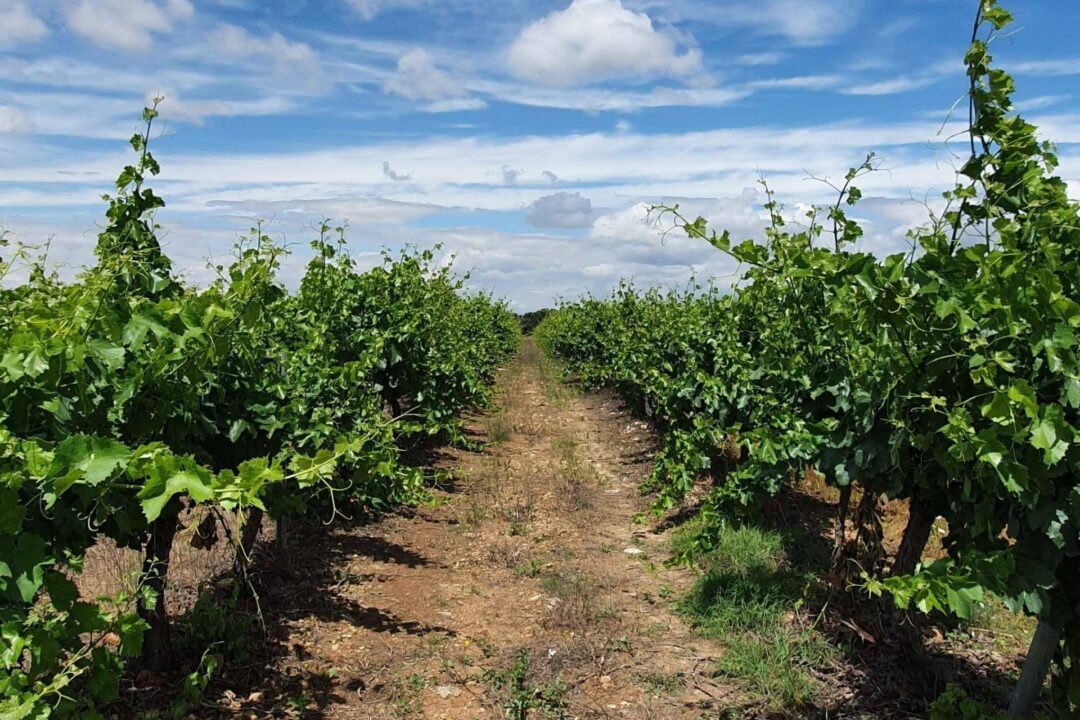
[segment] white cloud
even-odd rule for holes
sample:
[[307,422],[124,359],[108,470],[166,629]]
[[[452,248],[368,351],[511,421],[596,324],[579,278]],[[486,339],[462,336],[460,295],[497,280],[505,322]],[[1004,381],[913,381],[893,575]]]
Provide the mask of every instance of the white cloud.
[[369,21],[378,15],[389,10],[404,8],[414,8],[421,5],[425,0],[344,0],[345,4],[353,10],[362,20]]
[[[618,188],[625,196],[710,195],[754,184],[758,170],[802,196],[820,189],[803,181],[807,170],[820,174],[842,172],[872,147],[885,156],[893,172],[876,174],[867,179],[881,187],[898,189],[923,188],[952,179],[948,167],[937,164],[925,148],[937,129],[937,124],[923,121],[885,124],[847,123],[797,127],[763,125],[685,133],[599,133],[501,138],[482,136],[461,138],[445,137],[344,146],[294,153],[283,152],[161,155],[168,178],[208,185],[281,185],[319,183],[357,188],[385,182],[381,165],[388,157],[405,169],[424,167],[422,192],[438,204],[488,206],[504,198],[491,190],[525,190],[501,187],[504,166],[516,180],[524,162],[543,162],[544,169],[556,168],[566,191],[602,184]],[[1065,143],[1080,143],[1080,125],[1075,114],[1036,118],[1046,137]],[[28,182],[49,181],[52,163],[0,163],[0,181]],[[77,158],[83,168],[115,174],[116,153]],[[24,102],[29,96],[0,97],[0,101],[24,108],[38,121],[38,113]],[[499,207],[510,209],[532,201],[524,194]],[[613,207],[612,200],[589,190],[594,203]],[[956,132],[963,126],[956,121],[944,128],[943,137]],[[44,96],[35,107],[45,108],[56,99]],[[132,115],[128,102],[119,105]]]
[[32,120],[32,131],[37,134],[120,139],[128,138],[138,126],[137,119],[142,109],[142,99],[137,95],[125,97],[104,97],[96,94],[68,92],[6,92],[0,89],[0,104],[16,107]]
[[487,107],[487,103],[477,98],[453,98],[451,99],[437,101],[432,103],[425,108],[426,112],[437,113],[443,113],[480,110]]
[[437,213],[453,209],[431,204],[396,201],[380,197],[368,197],[347,194],[335,197],[319,197],[282,200],[213,200],[206,203],[207,208],[227,210],[231,213],[248,217],[276,217],[285,215],[318,216],[363,223],[404,223]]
[[576,192],[561,192],[541,197],[534,202],[526,214],[525,221],[535,227],[542,228],[583,228],[592,226],[594,218],[593,206],[590,199],[582,196]]
[[[590,231],[592,238],[612,238],[639,244],[646,248],[651,243],[668,243],[688,263],[700,258],[700,250],[708,247],[705,243],[687,238],[683,232],[672,227],[674,218],[659,211],[652,211],[653,203],[638,203],[628,208],[597,218]],[[656,197],[655,205],[671,207],[678,205],[680,213],[690,221],[700,216],[707,220],[710,228],[720,232],[727,229],[736,240],[762,237],[767,222],[758,206],[760,199],[758,192],[748,186],[736,197],[716,198]],[[638,261],[647,262],[647,258],[641,257]]]
[[750,95],[751,89],[731,89],[688,87],[675,88],[658,86],[648,91],[635,91],[613,90],[599,87],[587,88],[546,88],[486,82],[477,84],[477,88],[498,97],[502,101],[527,106],[578,110],[586,112],[632,112],[650,108],[673,107],[717,107],[726,105]]
[[0,6],[0,48],[8,48],[24,42],[33,42],[39,40],[48,34],[48,29],[44,22],[29,9],[25,3],[18,0],[5,0]]
[[511,71],[520,78],[542,85],[553,86],[572,86],[614,79],[641,80],[650,77],[668,77],[685,78],[701,73],[701,54],[696,48],[683,48],[673,32],[658,31],[646,13],[636,13],[623,7],[621,0],[574,0],[567,9],[554,12],[525,28],[510,46],[508,57]]
[[628,208],[596,218],[589,236],[596,238],[614,238],[629,241],[659,241],[662,237],[649,217],[650,204],[645,203],[639,203]]
[[[119,90],[134,90],[145,86],[151,78],[148,71],[94,63],[85,61],[74,62],[71,58],[60,55],[52,55],[28,59],[12,56],[0,57],[0,76],[9,83],[49,86],[55,88],[76,88],[82,90],[97,90],[115,94]],[[181,67],[176,67],[152,72],[153,79],[165,86],[187,90],[212,83],[217,77],[210,74]]]
[[172,89],[161,88],[147,93],[144,102],[148,105],[155,98],[164,98],[159,108],[163,119],[187,122],[197,125],[203,124],[205,120],[212,117],[259,116],[279,114],[294,109],[296,105],[288,98],[279,95],[252,100],[188,99]]
[[607,278],[618,277],[621,270],[620,266],[610,263],[600,263],[595,265],[590,265],[582,269],[582,273],[586,276],[589,277]]
[[406,53],[399,58],[397,65],[397,72],[383,84],[384,91],[410,99],[419,100],[438,101],[462,96],[466,92],[460,83],[438,68],[429,53],[420,47]]
[[740,64],[750,66],[772,65],[780,63],[785,57],[782,52],[771,52],[750,53],[737,56],[736,61]]
[[[952,172],[925,149],[937,124],[916,122],[882,124],[852,123],[803,127],[763,126],[659,135],[633,132],[498,138],[487,135],[370,142],[302,152],[193,154],[164,142],[155,152],[164,169],[154,188],[169,202],[160,219],[172,232],[174,252],[187,255],[183,266],[195,268],[205,246],[223,253],[236,231],[245,229],[254,216],[275,220],[274,233],[299,242],[317,217],[349,218],[364,229],[351,234],[354,252],[361,253],[413,241],[423,247],[443,241],[447,253],[458,253],[460,270],[474,270],[472,284],[512,297],[522,309],[550,303],[554,295],[576,296],[584,290],[605,293],[618,276],[632,276],[641,284],[683,285],[692,273],[724,283],[734,268],[721,252],[672,232],[664,238],[645,218],[651,202],[679,203],[688,216],[704,215],[717,230],[730,229],[736,239],[755,236],[763,225],[760,196],[742,189],[753,185],[759,168],[789,208],[830,201],[834,195],[823,184],[806,182],[806,172],[837,177],[869,148],[880,150],[892,172],[873,174],[860,183],[867,197],[856,210],[868,222],[863,247],[882,253],[904,249],[902,230],[925,216],[919,205],[908,200],[910,193],[951,185]],[[12,143],[13,152],[0,167],[0,208],[39,207],[28,223],[8,214],[8,227],[22,231],[39,226],[48,208],[64,208],[55,221],[90,233],[103,208],[96,199],[128,157],[118,141],[115,153],[89,149],[63,155],[33,154]],[[459,218],[471,211],[497,222],[524,218],[538,196],[553,190],[582,194],[595,208],[606,208],[585,233],[516,233],[471,227]],[[1062,141],[1062,172],[1075,194],[1080,173],[1080,123],[1074,114],[1035,118],[1047,136]],[[450,229],[410,226],[411,219],[452,211],[458,228]],[[411,182],[391,183],[382,172],[382,163],[391,156],[395,167],[418,172]],[[515,184],[503,185],[503,168],[536,167]],[[0,102],[26,109],[37,121],[38,106],[0,95]],[[557,168],[562,181],[550,191],[549,180],[539,168]],[[943,132],[947,137],[961,126],[953,122]],[[213,224],[217,235],[198,229]],[[58,122],[43,113],[41,122]]]
[[760,21],[762,25],[775,27],[778,31],[800,44],[813,45],[820,44],[851,26],[857,16],[860,3],[847,0],[766,0],[760,6]]
[[1045,95],[1033,97],[1023,100],[1017,101],[1015,104],[1016,109],[1021,112],[1028,112],[1049,107],[1071,99],[1072,95],[1063,94],[1058,95]]
[[210,48],[222,59],[257,61],[261,67],[269,66],[278,77],[291,81],[296,89],[315,90],[323,87],[322,67],[318,56],[308,44],[289,40],[277,31],[261,37],[249,33],[245,28],[223,22],[210,36]]
[[24,134],[32,131],[33,125],[28,115],[20,109],[10,106],[0,105],[0,135],[11,134]]
[[65,20],[72,31],[97,45],[124,50],[146,50],[151,46],[154,34],[167,34],[173,30],[175,23],[191,19],[195,11],[190,0],[167,0],[163,3],[146,0],[81,0],[68,9]]
[[[748,27],[763,35],[780,35],[800,46],[823,45],[848,30],[858,19],[866,0],[727,0],[720,2],[713,0],[657,0],[650,4],[664,10],[666,17],[678,22],[714,25],[728,31],[734,31]],[[744,56],[751,60],[750,64],[770,64],[751,62],[755,59],[773,60],[773,52]]]
[[857,85],[846,88],[842,91],[844,94],[876,96],[900,93],[922,88],[936,82],[939,78],[927,76],[916,77],[912,76],[902,76],[896,78]]
[[784,89],[819,90],[834,88],[842,82],[842,77],[835,75],[810,75],[779,78],[770,78],[752,81],[745,84],[745,88],[755,90]]
[[549,180],[549,182],[553,184],[557,184],[560,182],[560,178],[553,172],[549,170],[545,170],[540,174],[544,177]]
[[1070,58],[1072,59],[1031,61],[1011,63],[1008,68],[1009,72],[1016,75],[1053,76],[1080,75],[1080,58]]

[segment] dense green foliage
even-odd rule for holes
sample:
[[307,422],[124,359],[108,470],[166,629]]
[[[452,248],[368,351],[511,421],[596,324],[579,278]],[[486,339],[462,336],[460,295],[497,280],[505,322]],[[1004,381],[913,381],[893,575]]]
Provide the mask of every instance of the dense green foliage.
[[528,312],[523,314],[519,314],[518,318],[523,334],[531,335],[537,326],[552,312],[552,308],[545,308]]
[[[661,509],[676,503],[706,471],[716,481],[701,512],[718,527],[729,512],[775,493],[791,478],[812,467],[849,498],[853,484],[870,497],[909,498],[912,518],[892,568],[862,557],[863,585],[873,593],[889,592],[900,606],[965,614],[988,589],[1039,619],[1056,661],[1055,692],[1060,707],[1080,705],[1080,444],[1076,438],[1080,424],[1080,215],[1056,169],[1054,148],[1038,140],[1034,127],[1012,112],[1013,79],[990,64],[989,45],[1012,18],[992,0],[984,0],[966,61],[970,83],[970,155],[946,199],[947,210],[910,234],[910,251],[881,259],[855,248],[863,230],[844,211],[862,197],[854,182],[875,168],[873,156],[847,174],[834,205],[811,210],[801,225],[789,225],[770,193],[766,207],[771,219],[764,241],[738,241],[679,215],[678,208],[660,208],[689,234],[732,256],[747,269],[731,294],[638,292],[626,286],[608,300],[589,299],[564,306],[536,330],[542,344],[588,384],[613,386],[655,419],[664,441],[653,479]],[[935,516],[947,520],[946,558],[924,566],[917,563]],[[838,508],[842,528],[847,499]]]
[[[372,508],[414,500],[422,493],[422,475],[399,461],[399,448],[421,434],[461,439],[458,414],[487,401],[494,369],[516,348],[521,332],[508,308],[484,295],[467,295],[449,269],[437,267],[431,253],[404,253],[365,273],[357,270],[338,236],[326,225],[313,245],[316,253],[296,294],[287,293],[277,275],[283,252],[256,229],[210,286],[199,290],[180,283],[158,243],[152,213],[164,203],[143,183],[159,170],[146,145],[155,110],[145,111],[146,132],[131,139],[139,160],[121,173],[97,247],[97,263],[72,282],[61,282],[26,251],[3,239],[0,251],[0,481],[0,718],[97,717],[98,704],[115,698],[126,657],[159,664],[168,654],[168,622],[163,601],[170,546],[186,507],[205,503],[236,516],[242,529],[267,513],[274,517],[307,512],[333,516],[345,507]],[[88,548],[103,539],[146,552],[139,598],[82,599],[74,582]],[[240,565],[246,560],[246,548],[237,547]]]

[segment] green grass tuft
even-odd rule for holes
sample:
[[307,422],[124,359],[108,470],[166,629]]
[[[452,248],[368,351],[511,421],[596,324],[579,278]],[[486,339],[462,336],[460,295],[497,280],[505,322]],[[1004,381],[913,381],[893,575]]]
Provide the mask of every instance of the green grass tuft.
[[[822,687],[810,670],[829,664],[837,650],[812,627],[806,627],[797,620],[814,586],[812,576],[806,571],[792,568],[786,548],[790,539],[778,531],[747,525],[727,525],[711,531],[710,540],[713,550],[696,558],[697,565],[704,571],[695,585],[677,604],[677,610],[703,635],[720,641],[724,649],[715,666],[716,672],[739,686],[747,696],[773,710],[801,708],[810,704]],[[692,545],[702,530],[700,524],[688,523],[673,540],[672,548],[675,553]]]

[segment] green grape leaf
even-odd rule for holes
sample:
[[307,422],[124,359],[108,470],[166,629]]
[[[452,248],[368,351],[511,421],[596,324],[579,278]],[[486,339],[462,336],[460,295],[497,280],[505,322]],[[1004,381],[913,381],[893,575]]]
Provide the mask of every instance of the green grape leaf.
[[115,371],[123,367],[126,352],[123,347],[116,345],[100,338],[96,338],[89,341],[87,345],[90,355],[103,364],[107,369]]
[[0,488],[0,535],[14,535],[20,532],[25,514],[25,509],[21,503],[17,492],[7,488]]
[[25,533],[15,537],[0,537],[0,597],[13,602],[32,603],[43,584],[45,569],[55,563],[55,559],[47,553],[45,540],[37,535]]
[[153,522],[160,516],[166,504],[176,495],[185,494],[197,502],[206,502],[214,498],[214,492],[211,486],[212,478],[209,473],[201,470],[180,470],[163,481],[147,485],[139,495],[143,511],[147,521]]
[[75,584],[64,575],[57,572],[49,572],[44,579],[44,584],[54,607],[63,611],[69,610],[79,597],[79,592]]
[[131,455],[130,449],[120,443],[110,439],[80,435],[66,438],[56,449],[49,471],[49,477],[53,482],[53,492],[59,496],[75,484],[80,482],[90,486],[100,485],[128,465]]

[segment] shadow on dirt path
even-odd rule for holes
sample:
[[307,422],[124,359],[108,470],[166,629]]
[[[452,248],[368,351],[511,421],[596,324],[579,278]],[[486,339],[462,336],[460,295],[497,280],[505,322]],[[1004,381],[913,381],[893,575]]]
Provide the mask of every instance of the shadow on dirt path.
[[645,425],[628,416],[611,397],[582,395],[561,383],[528,338],[519,357],[499,375],[495,407],[469,421],[470,430],[488,442],[484,452],[439,451],[437,468],[452,473],[451,491],[435,490],[431,502],[413,512],[354,527],[313,525],[290,530],[288,550],[263,564],[259,582],[268,620],[268,654],[248,673],[236,673],[222,703],[234,717],[294,717],[338,719],[531,717],[714,718],[731,689],[715,684],[708,672],[715,647],[691,633],[669,606],[694,580],[689,571],[664,568],[667,536],[633,520],[648,507],[637,491],[648,470],[654,443]]

